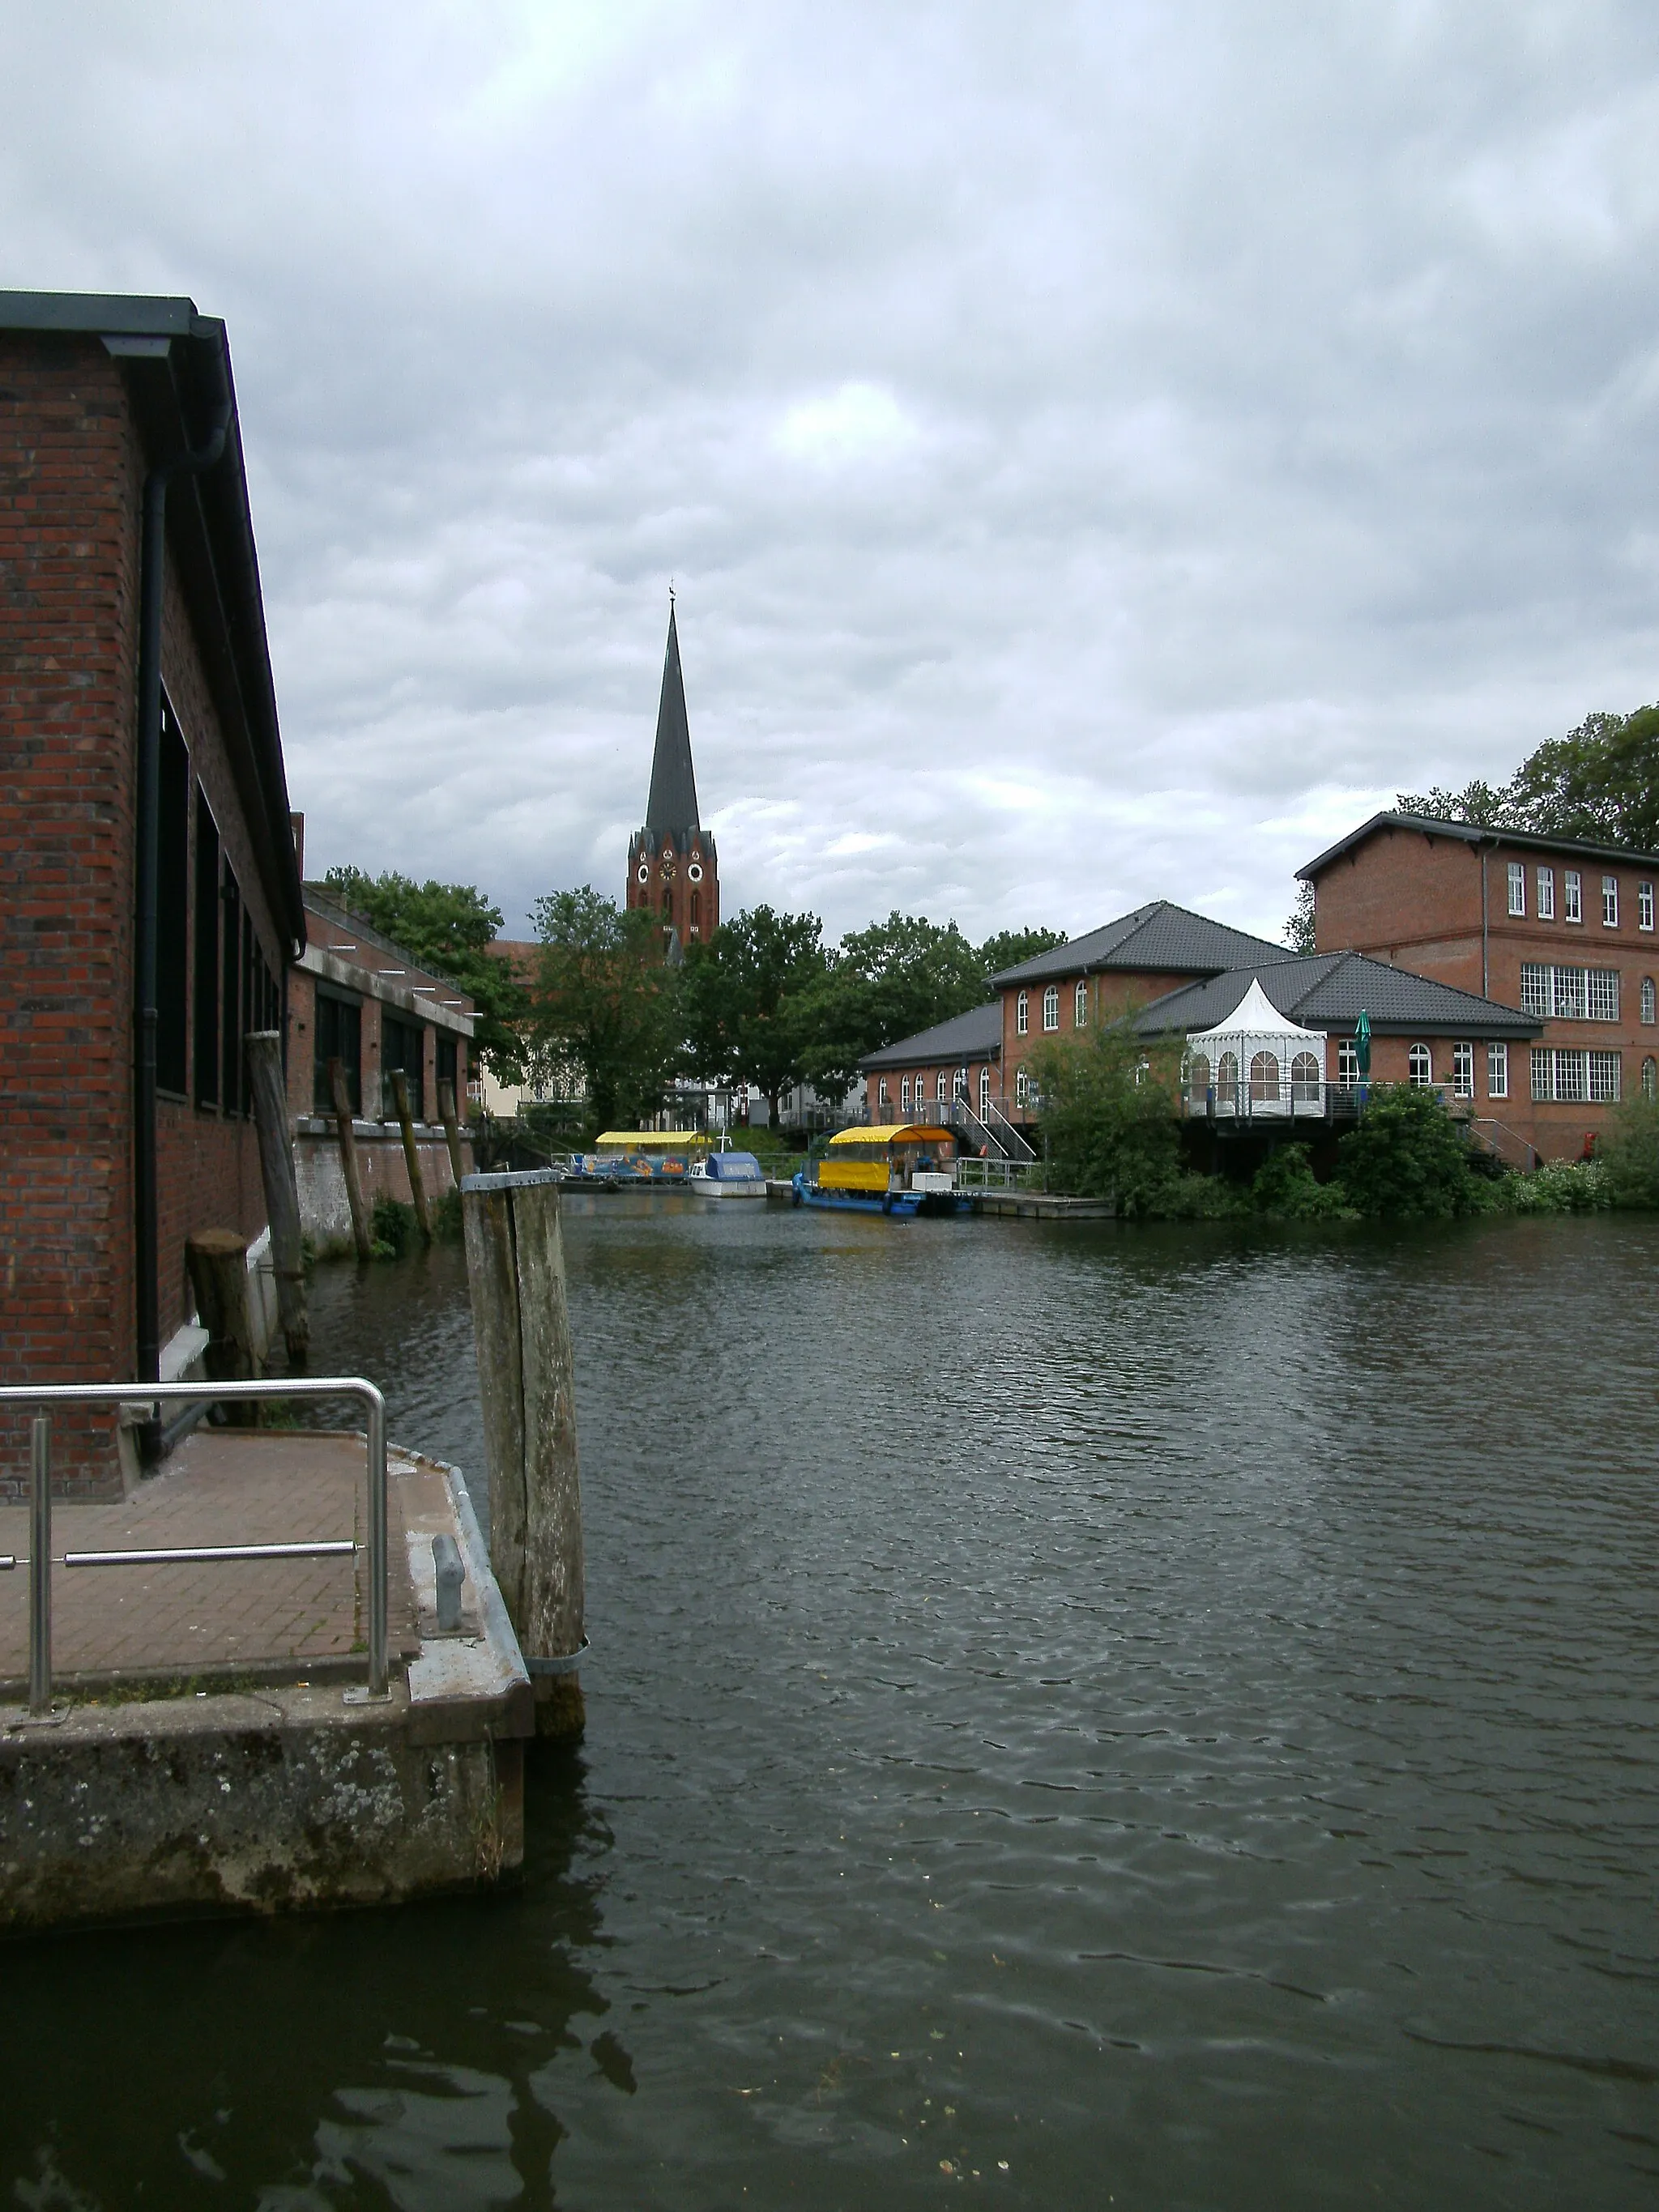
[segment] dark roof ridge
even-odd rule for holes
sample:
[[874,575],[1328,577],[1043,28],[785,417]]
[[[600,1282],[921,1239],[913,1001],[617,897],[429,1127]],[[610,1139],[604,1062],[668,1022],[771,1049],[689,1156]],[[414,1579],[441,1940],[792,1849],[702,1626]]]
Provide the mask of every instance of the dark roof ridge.
[[1453,838],[1467,843],[1513,843],[1529,849],[1565,851],[1595,858],[1618,860],[1659,869],[1659,854],[1646,853],[1638,848],[1500,825],[1484,825],[1382,809],[1297,871],[1297,880],[1310,881],[1327,866],[1381,828],[1395,828]]

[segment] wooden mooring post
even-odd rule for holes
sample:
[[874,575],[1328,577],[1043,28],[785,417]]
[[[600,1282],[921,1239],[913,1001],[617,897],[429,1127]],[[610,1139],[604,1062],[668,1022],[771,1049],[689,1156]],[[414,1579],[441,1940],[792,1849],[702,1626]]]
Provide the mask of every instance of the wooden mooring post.
[[569,1741],[581,1735],[586,1714],[578,1666],[584,1643],[584,1561],[572,1358],[556,1175],[538,1172],[470,1176],[461,1182],[465,1238],[483,1410],[489,1499],[491,1565],[532,1677],[538,1735]]
[[437,1095],[440,1115],[444,1126],[455,1187],[459,1188],[464,1178],[465,1171],[457,1109],[455,1085],[453,1080],[445,1077],[437,1081]]
[[249,1033],[246,1039],[281,1326],[291,1367],[303,1370],[308,1356],[309,1335],[300,1211],[282,1057],[282,1037],[276,1030]]
[[343,1175],[351,1219],[357,1260],[366,1262],[372,1258],[372,1220],[364,1198],[355,1141],[354,1117],[342,1062],[337,1059],[330,1059],[328,1068]]
[[391,1079],[394,1104],[400,1128],[416,1224],[422,1240],[428,1247],[434,1241],[410,1103],[407,1075],[403,1070],[392,1071]]
[[[200,1322],[210,1337],[204,1360],[208,1377],[215,1381],[249,1381],[260,1374],[248,1301],[247,1239],[236,1231],[208,1229],[191,1234],[186,1243],[186,1260]],[[258,1425],[258,1404],[246,1403],[228,1406],[225,1415],[230,1425]]]

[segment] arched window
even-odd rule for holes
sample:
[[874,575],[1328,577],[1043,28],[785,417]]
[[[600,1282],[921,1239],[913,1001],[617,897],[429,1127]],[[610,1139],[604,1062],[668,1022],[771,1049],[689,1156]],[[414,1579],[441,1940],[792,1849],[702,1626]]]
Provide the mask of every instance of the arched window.
[[1643,1097],[1651,1103],[1659,1091],[1659,1072],[1653,1055],[1644,1059],[1641,1070],[1641,1085]]
[[1639,998],[1641,1023],[1652,1025],[1656,1019],[1656,985],[1652,977],[1644,977],[1641,980]]
[[938,1072],[936,1081],[936,1097],[939,1102],[944,1102],[947,1096],[947,1073],[943,1068]]
[[981,1120],[985,1117],[989,1107],[990,1095],[990,1069],[988,1063],[981,1067],[979,1087],[979,1114]]
[[1217,1100],[1218,1105],[1230,1109],[1237,1107],[1238,1082],[1238,1065],[1237,1055],[1231,1050],[1224,1050],[1221,1055],[1217,1068]]
[[966,1100],[969,1091],[969,1072],[966,1066],[960,1066],[956,1070],[952,1081],[952,1098]]
[[907,1075],[902,1079],[902,1109],[908,1113],[911,1104],[911,1079]]
[[1206,1055],[1201,1053],[1192,1055],[1188,1072],[1188,1087],[1189,1098],[1194,1106],[1201,1107],[1207,1103],[1211,1073],[1210,1063]]
[[1030,1083],[1028,1070],[1024,1064],[1021,1064],[1016,1073],[1015,1094],[1015,1102],[1018,1107],[1024,1108],[1029,1103]]
[[1419,1042],[1411,1046],[1408,1056],[1409,1083],[1413,1087],[1429,1087],[1432,1080],[1432,1064],[1431,1050],[1426,1044]]
[[1088,1013],[1087,988],[1085,981],[1080,979],[1075,987],[1074,1001],[1074,1028],[1080,1030],[1087,1025]]
[[1059,1028],[1060,993],[1057,985],[1050,985],[1045,989],[1042,1005],[1042,1025],[1045,1032],[1057,1031]]
[[1312,1053],[1304,1052],[1296,1054],[1291,1064],[1291,1093],[1293,1104],[1317,1104],[1319,1100],[1321,1075],[1318,1060]]
[[1028,1034],[1029,1022],[1029,994],[1023,990],[1017,994],[1016,1019],[1017,1034],[1023,1036]]
[[1280,1067],[1277,1056],[1271,1052],[1261,1051],[1253,1056],[1250,1065],[1250,1098],[1252,1104],[1279,1103]]
[[878,1079],[878,1104],[883,1107],[886,1107],[890,1103],[889,1079],[884,1076]]
[[694,889],[690,893],[689,926],[690,933],[695,936],[700,934],[702,911],[700,890]]

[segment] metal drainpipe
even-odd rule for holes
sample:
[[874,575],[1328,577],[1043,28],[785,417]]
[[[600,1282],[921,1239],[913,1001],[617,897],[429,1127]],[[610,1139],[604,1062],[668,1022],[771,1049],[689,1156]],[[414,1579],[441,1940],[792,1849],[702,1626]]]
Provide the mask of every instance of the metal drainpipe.
[[1489,998],[1489,918],[1487,865],[1489,846],[1484,840],[1480,845],[1482,920],[1483,995]]
[[[136,826],[134,1188],[137,1382],[159,1382],[159,1244],[156,1151],[157,921],[159,856],[159,766],[161,684],[161,638],[165,577],[167,490],[175,474],[200,472],[215,465],[223,453],[232,410],[228,386],[223,386],[208,441],[151,468],[143,486],[142,518]],[[159,1423],[144,1424],[140,1444],[147,1458],[156,1455]]]

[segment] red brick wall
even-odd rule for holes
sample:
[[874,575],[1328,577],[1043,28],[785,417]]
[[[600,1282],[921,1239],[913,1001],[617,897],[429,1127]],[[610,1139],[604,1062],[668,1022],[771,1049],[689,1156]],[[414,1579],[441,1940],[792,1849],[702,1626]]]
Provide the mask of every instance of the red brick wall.
[[[872,1073],[866,1078],[866,1106],[871,1121],[896,1124],[903,1115],[904,1082],[910,1082],[911,1118],[924,1119],[927,1109],[938,1109],[939,1078],[944,1078],[946,1098],[951,1097],[957,1072],[963,1064],[960,1060],[921,1066],[885,1070],[889,1097],[884,1105],[880,1097],[881,1073]],[[982,1058],[969,1061],[967,1102],[971,1110],[978,1111]],[[919,1075],[926,1085],[924,1110],[919,1114],[915,1105],[915,1086]],[[990,1063],[990,1096],[1000,1101],[1000,1084],[995,1062]]]
[[[132,1374],[136,1340],[131,1163],[133,812],[139,511],[144,465],[119,368],[96,339],[0,336],[0,1066],[5,1068],[4,1139],[0,1144],[0,1375],[9,1381],[123,1380]],[[184,1238],[196,1226],[264,1224],[251,1127],[164,1100],[160,1111],[161,1317],[163,1342],[185,1316]],[[164,600],[163,678],[268,960],[283,966],[188,613],[171,572]]]
[[[1018,1026],[1018,987],[1002,993],[1003,1022],[1001,1069],[1009,1107],[1016,1097],[1018,1070],[1029,1065],[1043,1043],[1075,1036],[1076,988],[1079,980],[1085,983],[1088,1027],[1114,1021],[1124,1014],[1193,981],[1192,977],[1148,971],[1067,975],[1024,987],[1028,995],[1028,1032],[1021,1036]],[[1043,996],[1051,981],[1058,984],[1060,1029],[1051,1032],[1043,1031]]]

